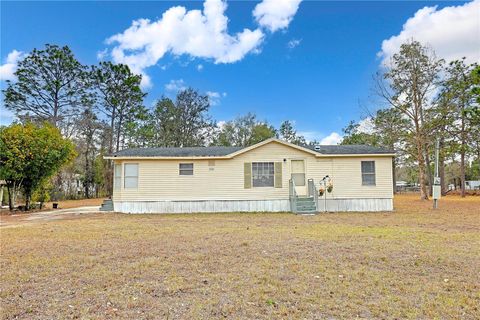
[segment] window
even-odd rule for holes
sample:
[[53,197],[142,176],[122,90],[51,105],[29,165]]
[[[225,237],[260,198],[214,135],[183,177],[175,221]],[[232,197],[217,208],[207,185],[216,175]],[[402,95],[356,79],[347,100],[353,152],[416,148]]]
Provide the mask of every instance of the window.
[[130,164],[125,164],[124,169],[124,188],[137,188],[138,186],[138,164],[128,163]]
[[180,163],[179,166],[179,175],[193,175],[193,163]]
[[252,175],[253,187],[274,187],[274,162],[253,162],[252,165]]
[[362,185],[374,185],[376,184],[375,179],[375,162],[373,161],[363,161],[361,162],[362,180]]
[[121,186],[121,172],[122,166],[119,164],[115,164],[114,167],[114,189],[116,190],[120,190]]

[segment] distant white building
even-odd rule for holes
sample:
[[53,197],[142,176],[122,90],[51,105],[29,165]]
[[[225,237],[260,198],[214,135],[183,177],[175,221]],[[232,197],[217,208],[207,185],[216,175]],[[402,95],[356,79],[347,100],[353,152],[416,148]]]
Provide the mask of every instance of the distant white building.
[[471,181],[466,181],[465,189],[473,190],[480,189],[480,180],[469,180]]
[[405,187],[409,185],[406,181],[396,181],[396,186],[399,187]]

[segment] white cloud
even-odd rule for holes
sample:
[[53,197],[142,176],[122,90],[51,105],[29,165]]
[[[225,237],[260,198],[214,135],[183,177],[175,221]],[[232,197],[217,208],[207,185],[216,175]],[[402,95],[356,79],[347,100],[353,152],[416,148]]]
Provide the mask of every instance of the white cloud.
[[[171,79],[164,87],[166,92],[175,94],[180,91],[185,90],[186,90],[188,86],[187,86],[186,82],[182,79],[175,80]],[[222,93],[214,91],[207,91],[204,93],[208,96],[210,103],[212,106],[219,105],[222,98],[227,96],[227,93],[225,92]]]
[[336,145],[340,143],[344,139],[338,133],[334,132],[332,132],[332,133],[320,140],[320,144],[323,145]]
[[135,73],[144,73],[145,69],[156,64],[166,54],[181,55],[185,54],[193,57],[213,59],[215,63],[232,63],[240,60],[247,54],[256,48],[263,42],[264,34],[260,29],[252,30],[246,28],[232,36],[227,31],[228,17],[224,15],[227,6],[225,2],[218,0],[205,0],[203,11],[197,10],[188,10],[182,6],[173,7],[164,12],[161,18],[155,21],[144,19],[135,20],[130,27],[123,32],[112,36],[107,39],[107,44],[112,44],[111,56],[116,63],[126,63]]
[[198,64],[197,66],[197,70],[200,71],[202,71],[204,67],[202,64]]
[[320,132],[316,131],[300,131],[299,130],[298,135],[303,136],[307,142],[317,141],[322,145],[332,145],[339,144],[342,140],[343,138],[338,133],[334,132],[330,133],[327,137],[326,135]]
[[142,77],[141,81],[140,86],[142,89],[148,89],[152,87],[152,82],[150,76],[145,73],[140,73]]
[[216,64],[225,63],[232,63],[242,60],[248,53],[257,54],[261,52],[260,46],[263,42],[265,35],[262,28],[268,28],[271,32],[288,27],[299,6],[300,0],[265,0],[256,6],[253,14],[260,27],[253,30],[246,28],[234,34],[228,33],[228,18],[225,14],[227,6],[226,2],[222,0],[206,0],[203,4],[203,10],[188,10],[183,6],[175,6],[165,11],[159,19],[153,21],[148,19],[140,19],[133,21],[129,28],[108,38],[105,43],[113,46],[109,53],[114,62],[127,64],[133,72],[144,76],[144,86],[151,86],[150,78],[146,77],[145,70],[154,65],[168,53],[178,56],[183,55],[188,55],[195,58],[212,59]]
[[298,46],[299,46],[302,40],[303,39],[292,39],[287,43],[287,47],[290,49],[293,49]]
[[[300,136],[303,136],[307,142],[315,141],[316,140],[320,140],[323,135],[319,132],[315,131],[300,131],[296,133]],[[291,121],[292,125],[295,126],[295,121]]]
[[2,103],[0,106],[0,125],[8,125],[13,122],[13,121],[15,117],[14,113],[7,109],[6,109],[4,104]]
[[375,127],[371,117],[367,117],[359,121],[358,124],[359,125],[357,129],[359,132],[364,133],[370,134],[374,133],[375,129]]
[[220,98],[220,93],[216,92],[208,91],[205,93],[210,97],[216,98]]
[[102,50],[97,52],[97,56],[96,54],[97,60],[104,60],[108,55],[108,49],[104,49]]
[[220,103],[221,98],[227,96],[227,93],[225,92],[221,93],[212,91],[207,91],[206,94],[208,95],[210,102],[210,103],[212,106],[219,105]]
[[185,90],[187,87],[184,80],[183,79],[180,79],[176,80],[170,80],[170,82],[165,85],[165,90],[170,92],[177,93],[178,91]]
[[222,129],[224,128],[227,123],[227,121],[223,120],[219,121],[217,123],[217,128],[221,130]]
[[409,18],[403,26],[402,30],[399,34],[388,39],[382,42],[382,49],[379,54],[383,59],[383,63],[387,62],[390,57],[399,50],[401,44],[413,39],[419,41],[432,47],[439,57],[449,61],[466,57],[468,63],[480,62],[480,0],[476,0],[459,6],[449,6],[437,11],[437,6],[429,7],[425,7],[417,11],[413,17]]
[[253,12],[253,15],[260,26],[274,32],[280,29],[287,28],[297,11],[301,0],[264,0],[256,6]]
[[26,57],[25,53],[21,52],[22,51],[12,50],[7,56],[5,63],[0,66],[0,81],[4,81],[9,80],[13,81],[16,80],[14,73],[17,69],[17,63],[21,60]]

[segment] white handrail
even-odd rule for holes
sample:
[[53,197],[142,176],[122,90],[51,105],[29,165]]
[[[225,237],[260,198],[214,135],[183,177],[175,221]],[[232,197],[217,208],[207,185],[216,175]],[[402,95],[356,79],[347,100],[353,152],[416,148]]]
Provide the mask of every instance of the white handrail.
[[289,181],[289,189],[290,187],[289,193],[290,199],[291,211],[295,213],[297,212],[297,206],[296,204],[297,200],[297,196],[298,198],[295,188],[295,184],[292,178]]

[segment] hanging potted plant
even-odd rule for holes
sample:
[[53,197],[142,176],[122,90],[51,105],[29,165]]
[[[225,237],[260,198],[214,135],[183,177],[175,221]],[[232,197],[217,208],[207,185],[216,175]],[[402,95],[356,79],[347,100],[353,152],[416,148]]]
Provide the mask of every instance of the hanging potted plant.
[[324,195],[325,192],[325,188],[322,184],[319,188],[318,192],[320,197]]
[[327,188],[328,193],[331,193],[333,190],[333,181],[330,179],[327,184],[326,190]]

